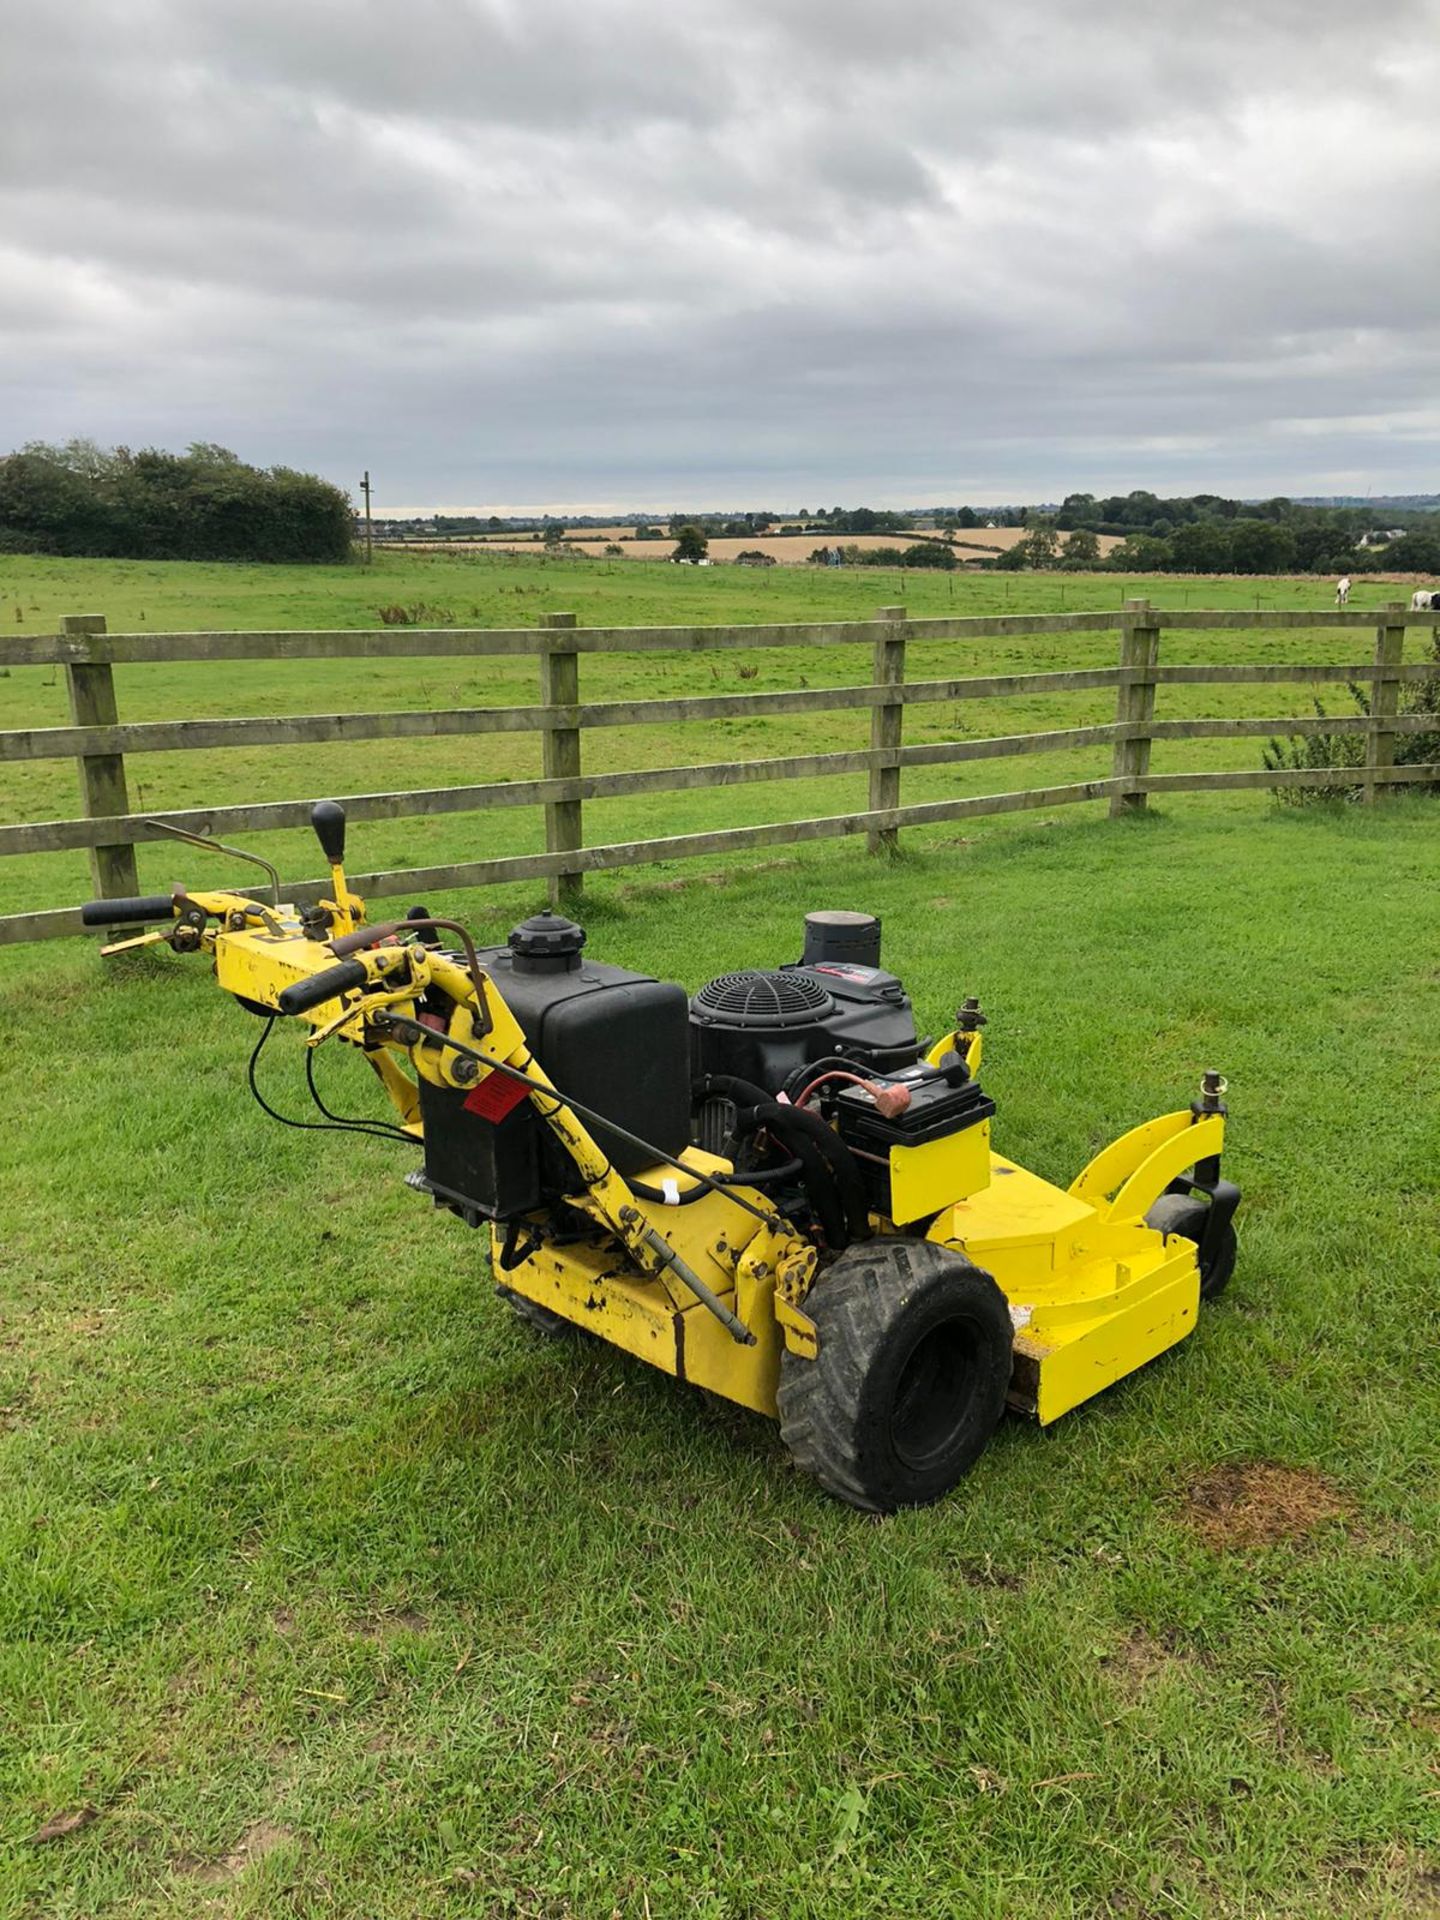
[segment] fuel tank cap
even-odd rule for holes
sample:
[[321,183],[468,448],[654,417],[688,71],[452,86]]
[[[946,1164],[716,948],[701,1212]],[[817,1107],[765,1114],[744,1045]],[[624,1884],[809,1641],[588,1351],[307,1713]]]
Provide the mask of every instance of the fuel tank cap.
[[580,965],[579,957],[587,937],[585,930],[576,923],[557,913],[546,911],[530,917],[513,928],[508,937],[508,945],[515,958],[515,964],[525,971],[549,971],[572,970]]

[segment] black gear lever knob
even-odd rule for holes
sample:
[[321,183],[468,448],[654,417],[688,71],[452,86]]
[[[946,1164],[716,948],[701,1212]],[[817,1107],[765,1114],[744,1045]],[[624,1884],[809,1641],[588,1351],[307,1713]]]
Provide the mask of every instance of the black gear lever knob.
[[310,815],[311,824],[327,861],[332,867],[343,863],[346,833],[346,818],[344,810],[337,802],[322,800],[313,804]]

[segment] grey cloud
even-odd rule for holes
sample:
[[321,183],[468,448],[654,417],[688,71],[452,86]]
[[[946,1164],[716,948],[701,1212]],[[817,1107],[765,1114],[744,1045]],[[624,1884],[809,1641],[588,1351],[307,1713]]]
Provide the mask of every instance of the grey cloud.
[[880,499],[1051,494],[1079,485],[1317,491],[1329,473],[1380,487],[1435,486],[1440,251],[1433,246],[1440,14],[1436,0],[1381,0],[1362,14],[1336,0],[1227,0],[1184,11],[1126,0],[1083,11],[1040,0],[990,10],[919,0],[899,14],[862,0],[578,4],[578,0],[356,1],[95,0],[83,9],[18,14],[7,36],[7,112],[0,120],[0,396],[8,441],[82,433],[138,444],[221,438],[250,457],[312,466],[348,483],[369,463],[387,502]]

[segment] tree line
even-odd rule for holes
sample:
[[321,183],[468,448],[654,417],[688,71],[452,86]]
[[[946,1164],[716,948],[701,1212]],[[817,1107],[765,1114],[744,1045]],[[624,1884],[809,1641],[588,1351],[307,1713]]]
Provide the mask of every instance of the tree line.
[[[1414,507],[1311,504],[1279,496],[1251,504],[1208,493],[1165,499],[1143,489],[1121,496],[1067,495],[1060,507],[952,508],[925,515],[865,507],[801,510],[793,517],[764,511],[726,516],[675,513],[667,523],[670,537],[713,538],[734,534],[801,531],[839,535],[899,533],[911,535],[910,544],[863,549],[836,539],[810,553],[813,561],[831,560],[837,551],[845,565],[954,567],[953,539],[968,560],[1003,570],[1106,567],[1117,571],[1242,574],[1408,572],[1440,575],[1440,513]],[[992,558],[978,558],[986,529],[1024,529],[1024,538]],[[1103,559],[1099,543],[1102,535],[1118,536],[1121,544]],[[659,525],[639,530],[650,538],[663,538]],[[563,539],[563,527],[555,522],[553,538]]]
[[[1208,493],[1168,499],[1138,489],[1125,496],[1068,495],[1052,518],[1027,514],[1031,534],[1069,534],[1063,558],[1071,562],[1076,538],[1105,534],[1120,535],[1123,545],[1113,550],[1108,564],[1122,570],[1212,573],[1287,573],[1440,572],[1440,513],[1406,508],[1326,505],[1297,502],[1282,496],[1250,504]],[[1037,555],[1028,564],[1047,564]]]
[[66,556],[276,562],[340,562],[350,558],[354,520],[349,500],[341,490],[316,476],[281,467],[258,469],[223,447],[197,442],[180,455],[153,449],[103,448],[85,439],[56,446],[33,442],[0,459],[0,552],[48,553]]
[[[1024,539],[979,563],[1004,569],[1107,566],[1118,571],[1262,574],[1400,572],[1440,575],[1440,514],[1421,506],[1300,503],[1283,496],[1247,503],[1208,493],[1166,499],[1141,488],[1122,495],[1068,494],[1058,508],[959,506],[919,513],[861,506],[709,515],[674,512],[667,523],[678,557],[702,557],[711,537],[804,530],[829,536],[895,534],[909,538],[868,552],[837,539],[811,556],[829,559],[837,549],[848,564],[953,567],[952,540],[975,560],[988,528],[1022,528]],[[0,458],[0,550],[76,556],[287,562],[342,562],[352,553],[353,515],[344,492],[314,475],[283,467],[257,468],[221,446],[197,442],[180,455],[156,449],[105,448],[81,438],[58,446],[32,442]],[[546,515],[535,527],[535,537],[554,547],[564,542],[565,519]],[[1103,562],[1098,543],[1102,535],[1118,536],[1121,544]],[[637,525],[636,537],[663,540],[661,524]],[[443,530],[470,527],[470,517],[455,517]],[[506,524],[493,514],[485,524],[491,531]]]

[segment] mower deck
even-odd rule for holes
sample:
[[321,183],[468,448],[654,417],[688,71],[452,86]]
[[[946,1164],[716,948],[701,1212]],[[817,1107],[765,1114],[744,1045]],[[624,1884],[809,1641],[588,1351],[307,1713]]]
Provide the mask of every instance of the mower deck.
[[1016,1325],[1015,1370],[1008,1404],[1046,1425],[1179,1342],[1197,1324],[1200,1280],[1193,1244],[1136,1222],[1118,1224],[1104,1219],[1095,1207],[997,1155],[992,1155],[992,1184],[949,1209],[935,1224],[929,1237],[962,1246],[969,1257],[993,1275],[1009,1301]]
[[[1136,1223],[1119,1225],[1105,1221],[1095,1207],[998,1155],[991,1155],[991,1185],[941,1212],[926,1237],[959,1249],[994,1276],[1009,1302],[1016,1331],[1009,1405],[1046,1425],[1179,1342],[1197,1323],[1200,1278],[1193,1243]],[[678,1377],[773,1418],[783,1348],[803,1351],[810,1324],[803,1312],[776,1300],[774,1278],[742,1255],[732,1274],[722,1253],[709,1252],[734,1228],[734,1210],[713,1193],[686,1209],[687,1243],[709,1254],[703,1277],[759,1337],[753,1347],[738,1347],[694,1299],[617,1261],[613,1245],[541,1247],[520,1263],[503,1271],[496,1242],[494,1265],[505,1287],[544,1310]],[[668,1209],[653,1210],[662,1224]]]

